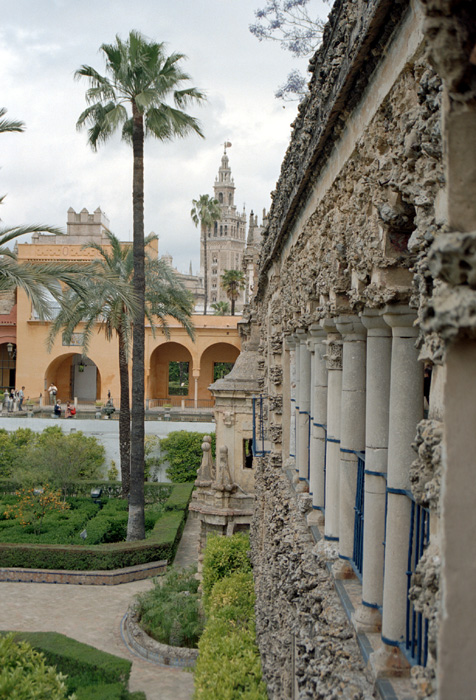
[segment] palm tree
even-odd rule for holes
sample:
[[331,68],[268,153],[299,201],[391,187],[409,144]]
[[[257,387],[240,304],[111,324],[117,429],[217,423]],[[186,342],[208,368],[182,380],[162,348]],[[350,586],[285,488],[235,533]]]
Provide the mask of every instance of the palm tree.
[[210,233],[211,228],[215,222],[221,219],[221,208],[219,202],[215,199],[206,194],[201,196],[196,200],[192,200],[193,207],[191,211],[191,216],[196,226],[201,225],[201,234],[203,237],[204,261],[204,315],[207,314],[208,286],[208,282],[207,237]]
[[11,132],[23,132],[25,127],[24,122],[17,120],[9,120],[3,118],[7,112],[7,108],[0,108],[0,133]]
[[[97,261],[97,278],[87,284],[87,293],[81,296],[71,289],[65,293],[60,312],[51,325],[48,341],[50,350],[56,336],[61,331],[66,342],[70,342],[77,326],[81,324],[83,335],[83,355],[87,353],[92,338],[97,332],[104,331],[107,340],[111,340],[115,333],[118,339],[120,386],[119,436],[122,486],[122,497],[127,497],[130,490],[131,445],[129,385],[129,361],[132,331],[136,308],[132,287],[133,271],[133,251],[131,246],[122,244],[112,232],[106,232],[110,249],[94,243],[85,244],[84,248],[91,248],[97,251],[100,257]],[[193,299],[165,261],[152,258],[146,253],[145,264],[145,315],[155,336],[155,327],[160,326],[168,338],[169,334],[166,316],[170,316],[179,321],[193,339],[194,331],[190,319],[193,308]],[[125,299],[110,282],[110,277],[115,274],[130,289],[129,298]],[[146,247],[158,237],[150,235],[143,241]]]
[[212,303],[211,306],[214,311],[214,315],[220,315],[218,316],[228,315],[230,312],[230,306],[228,302],[220,301],[218,302]]
[[[194,87],[182,87],[190,78],[179,65],[184,56],[176,52],[166,57],[164,44],[146,40],[139,32],[131,31],[127,40],[123,42],[117,35],[115,44],[104,44],[100,47],[106,58],[106,76],[102,76],[92,67],[84,65],[75,73],[77,78],[86,77],[91,84],[85,95],[89,105],[76,122],[79,129],[89,124],[88,141],[94,151],[122,125],[122,137],[133,145],[133,178],[132,189],[133,211],[133,255],[134,267],[133,286],[138,305],[133,324],[131,459],[131,483],[129,504],[128,541],[145,538],[143,474],[144,470],[144,310],[145,306],[144,241],[144,139],[147,134],[162,140],[183,137],[192,132],[202,135],[198,121],[181,110],[191,102],[200,102],[205,96]],[[173,98],[174,108],[165,101]]]
[[235,315],[235,303],[239,296],[240,291],[244,290],[245,284],[244,272],[237,270],[225,270],[224,274],[221,275],[221,285],[231,302],[231,315]]

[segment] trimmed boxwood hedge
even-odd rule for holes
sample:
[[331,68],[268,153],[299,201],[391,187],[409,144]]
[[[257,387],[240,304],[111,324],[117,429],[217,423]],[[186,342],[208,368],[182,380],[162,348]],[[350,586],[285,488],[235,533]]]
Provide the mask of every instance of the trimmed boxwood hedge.
[[[90,497],[91,490],[98,487],[102,489],[104,498],[120,498],[122,491],[122,484],[118,481],[86,480],[71,482],[66,488],[66,496],[71,497]],[[165,502],[171,494],[176,484],[153,482],[145,482],[144,487],[145,503]],[[14,479],[0,479],[0,494],[13,494],[22,488],[22,484]]]
[[[160,560],[172,562],[183,531],[188,511],[186,510],[193,486],[187,484],[170,485],[171,490],[177,486],[179,490],[175,507],[171,501],[170,507],[177,508],[163,513],[145,540],[92,545],[39,544],[26,543],[16,544],[0,542],[0,567],[12,567],[69,570],[78,571],[113,570]],[[187,486],[187,490],[181,488]]]
[[131,661],[113,655],[55,632],[14,632],[15,641],[24,640],[30,643],[32,647],[43,653],[49,665],[54,665],[58,671],[68,676],[65,682],[69,693],[74,692],[77,700],[146,700],[145,694],[141,692],[129,693],[127,689],[132,665]]

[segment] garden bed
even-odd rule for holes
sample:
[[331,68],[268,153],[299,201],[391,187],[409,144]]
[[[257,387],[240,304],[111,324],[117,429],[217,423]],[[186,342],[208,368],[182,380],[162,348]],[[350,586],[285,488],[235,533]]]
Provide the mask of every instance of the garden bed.
[[[41,569],[58,570],[71,572],[84,571],[110,571],[139,566],[153,562],[172,561],[182,533],[187,514],[187,509],[193,487],[192,483],[168,486],[169,492],[163,504],[163,511],[145,540],[130,542],[103,542],[99,544],[69,544],[53,543],[45,544],[25,541],[20,543],[0,542],[0,566],[3,570],[16,568],[37,570]],[[123,529],[124,537],[127,518],[127,512],[123,512],[122,517],[114,517],[115,527]],[[100,534],[110,532],[100,519],[94,527],[88,526],[92,531]],[[157,484],[157,489],[163,485]]]

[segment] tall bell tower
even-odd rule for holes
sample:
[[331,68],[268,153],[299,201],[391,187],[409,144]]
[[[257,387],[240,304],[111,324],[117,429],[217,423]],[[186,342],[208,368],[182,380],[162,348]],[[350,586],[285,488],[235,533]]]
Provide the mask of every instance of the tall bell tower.
[[[244,209],[242,213],[237,212],[237,208],[234,202],[235,186],[226,149],[232,145],[226,141],[214,187],[214,197],[219,203],[221,210],[221,219],[208,231],[202,231],[200,258],[202,271],[207,264],[208,290],[208,305],[221,301],[228,302],[226,293],[221,286],[221,275],[228,269],[242,270],[243,255],[246,244],[246,231],[247,219]],[[243,307],[245,293],[241,292],[235,306],[236,312],[240,313]],[[207,261],[204,260],[203,235],[207,235]]]

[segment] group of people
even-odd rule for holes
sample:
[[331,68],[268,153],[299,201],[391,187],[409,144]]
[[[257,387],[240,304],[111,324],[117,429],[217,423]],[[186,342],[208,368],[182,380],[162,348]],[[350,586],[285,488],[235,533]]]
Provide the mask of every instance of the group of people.
[[[61,417],[62,413],[62,409],[61,400],[57,398],[57,388],[52,382],[48,388],[48,390],[50,397],[50,405],[54,405],[53,413],[57,417]],[[65,409],[65,418],[72,418],[76,413],[76,409],[74,405],[71,405],[71,401],[67,401]]]
[[23,411],[23,403],[25,395],[25,388],[23,385],[20,390],[11,389],[6,391],[4,397],[4,401],[8,412],[13,412],[14,410]]
[[[65,409],[65,413],[64,418],[72,418],[76,413],[76,409],[74,405],[71,405],[71,401],[67,401]],[[61,417],[62,413],[62,407],[61,402],[58,398],[55,403],[53,412],[56,417]]]

